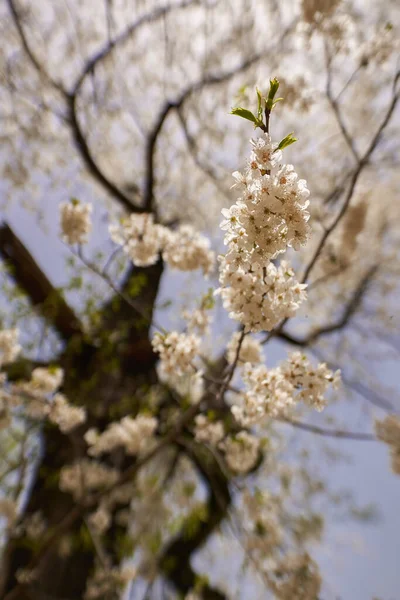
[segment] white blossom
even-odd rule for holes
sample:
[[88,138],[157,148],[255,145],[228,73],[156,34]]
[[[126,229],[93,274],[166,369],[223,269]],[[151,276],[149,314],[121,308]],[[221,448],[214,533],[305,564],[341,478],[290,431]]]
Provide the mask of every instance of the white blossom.
[[54,393],[59,388],[62,383],[64,374],[62,368],[47,368],[39,367],[32,370],[31,381],[24,386],[25,390],[34,395],[43,395],[43,396]]
[[154,336],[152,342],[153,348],[160,356],[161,368],[167,375],[180,376],[186,374],[192,374],[194,370],[193,362],[199,352],[201,339],[193,334],[180,334],[173,330],[170,334],[163,335],[157,332]]
[[277,368],[269,369],[264,365],[252,365],[246,362],[243,372],[243,379],[246,388],[239,398],[240,402],[231,407],[232,412],[236,420],[244,427],[259,422],[265,417],[274,418],[285,416],[301,401],[317,410],[322,410],[326,403],[325,394],[329,386],[336,387],[340,380],[340,371],[334,373],[328,369],[325,363],[321,363],[314,368],[305,355],[296,352],[289,355],[288,360],[283,362]]
[[89,523],[97,533],[101,535],[106,532],[109,528],[111,524],[111,515],[109,511],[104,505],[100,505],[95,512],[90,515],[88,519]]
[[119,471],[90,459],[83,459],[74,463],[62,467],[60,474],[59,486],[61,490],[72,494],[77,501],[88,493],[94,492],[111,487],[117,482],[119,475]]
[[103,433],[99,433],[95,430],[91,429],[85,435],[85,439],[89,446],[88,453],[92,456],[97,456],[104,453],[110,452],[118,447],[123,447],[128,454],[136,455],[147,448],[151,440],[157,426],[157,419],[143,415],[138,415],[135,419],[128,416],[124,417],[119,422],[111,423]]
[[91,216],[92,208],[92,204],[82,204],[75,199],[70,202],[64,202],[60,204],[60,215],[61,233],[63,241],[70,245],[77,244],[82,244],[86,243],[92,228]]
[[192,312],[184,311],[181,316],[186,320],[187,324],[187,328],[190,333],[196,330],[200,334],[204,335],[208,333],[211,320],[211,317],[208,310],[200,308]]
[[199,442],[208,444],[212,446],[216,446],[222,440],[224,436],[224,424],[220,421],[211,421],[204,415],[197,415],[195,419],[195,439]]
[[47,525],[46,521],[41,511],[37,511],[25,518],[22,524],[27,536],[33,539],[36,539],[43,535],[44,532],[46,531]]
[[126,584],[137,576],[137,572],[136,568],[132,566],[114,567],[108,567],[102,564],[95,569],[93,576],[88,581],[84,597],[84,600],[104,600],[108,598],[114,598],[119,597],[122,590]]
[[18,343],[18,339],[19,333],[18,329],[14,328],[0,331],[0,367],[5,364],[13,362],[17,357],[20,352],[21,347]]
[[241,474],[245,474],[253,468],[258,460],[259,454],[260,442],[258,438],[244,431],[242,431],[235,436],[230,437],[220,444],[220,448],[225,451],[225,459],[228,466],[234,472]]
[[0,516],[4,517],[8,522],[8,526],[12,526],[17,519],[18,515],[18,507],[17,503],[9,498],[0,498]]
[[52,404],[49,411],[49,420],[57,425],[63,433],[67,433],[82,423],[86,421],[86,412],[84,408],[71,405],[63,394],[58,393],[54,397]]
[[142,213],[140,214],[131,214],[129,217],[122,220],[120,225],[110,225],[109,230],[111,238],[114,242],[122,246],[124,251],[136,266],[150,266],[158,261],[167,230],[163,227],[154,223],[154,216],[150,213]]
[[215,263],[215,254],[210,249],[210,243],[208,239],[199,233],[191,226],[186,224],[181,226],[175,231],[167,231],[165,238],[165,243],[163,251],[163,258],[170,267],[184,271],[193,271],[201,268],[205,276],[211,273]]
[[171,372],[167,373],[163,370],[163,366],[160,362],[157,366],[157,373],[160,381],[162,382],[172,389],[176,391],[179,396],[190,401],[191,404],[195,404],[200,401],[204,393],[204,380],[202,371],[198,370],[192,374],[187,373],[183,375]]
[[[300,305],[306,297],[305,284],[301,284],[296,281],[293,271],[286,261],[282,261],[279,267],[270,262],[267,267],[260,269],[256,264],[244,266],[238,263],[234,258],[232,263],[233,254],[228,254],[220,259],[220,282],[223,286],[216,292],[221,295],[224,307],[229,311],[230,317],[242,323],[247,331],[271,331],[283,319],[293,316]],[[239,254],[239,263],[241,259]]]
[[297,249],[307,242],[309,231],[307,210],[309,193],[305,180],[299,179],[292,165],[281,163],[282,153],[272,141],[267,133],[251,141],[253,147],[245,174],[234,172],[235,186],[242,194],[233,207],[221,210],[224,218],[220,226],[225,232],[226,254],[220,258],[220,287],[217,293],[221,294],[224,306],[229,311],[230,317],[241,322],[247,331],[270,331],[283,319],[293,316],[305,297],[305,284],[298,283],[290,266],[285,261],[278,267],[269,262],[290,247]]

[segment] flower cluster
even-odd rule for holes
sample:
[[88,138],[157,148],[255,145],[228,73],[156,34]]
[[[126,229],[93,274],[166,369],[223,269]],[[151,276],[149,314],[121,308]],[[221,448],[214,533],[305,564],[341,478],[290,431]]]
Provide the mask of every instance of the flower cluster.
[[5,424],[8,424],[10,417],[10,410],[14,407],[24,406],[24,416],[35,420],[47,418],[53,423],[57,425],[63,433],[68,433],[86,420],[86,412],[84,408],[71,405],[63,394],[55,394],[63,380],[63,370],[55,367],[39,367],[33,370],[29,381],[21,381],[14,384],[7,384],[3,381],[4,386],[0,399],[0,415],[3,415]]
[[154,217],[151,213],[131,214],[118,225],[111,225],[109,229],[112,240],[123,247],[124,251],[136,266],[149,266],[156,263],[161,253],[165,262],[172,268],[184,271],[192,271],[201,268],[206,276],[212,270],[215,261],[214,254],[210,249],[210,244],[208,239],[197,232],[189,225],[181,225],[177,230],[173,231],[161,225],[154,223]]
[[225,452],[225,459],[228,466],[231,470],[239,474],[245,474],[253,468],[259,459],[260,441],[258,438],[245,431],[242,431],[235,436],[230,437],[220,444],[220,448]]
[[18,343],[18,329],[9,329],[0,331],[0,367],[5,364],[13,362],[17,357],[22,347]]
[[110,512],[104,505],[100,504],[96,511],[90,515],[88,520],[90,525],[94,529],[96,533],[101,534],[105,533],[109,528],[111,524],[111,516]]
[[154,223],[154,218],[152,214],[148,213],[132,214],[127,218],[122,221],[120,225],[110,225],[109,230],[111,238],[115,243],[121,245],[124,251],[136,266],[149,266],[157,262],[164,238],[164,228]]
[[238,422],[244,426],[259,422],[265,416],[273,418],[286,415],[300,401],[318,410],[322,410],[326,403],[324,395],[330,385],[336,387],[340,380],[340,371],[334,373],[328,369],[325,363],[320,363],[315,369],[305,355],[295,352],[290,355],[288,360],[272,370],[263,365],[256,366],[246,363],[243,373],[243,380],[247,388],[241,396],[242,404],[232,406],[232,412]]
[[50,421],[57,425],[62,433],[67,433],[82,423],[86,421],[86,412],[84,408],[70,405],[64,394],[59,393],[54,396],[52,404],[51,404],[48,417]]
[[179,376],[186,374],[194,374],[194,369],[193,362],[199,351],[201,342],[200,338],[193,334],[186,334],[173,331],[165,336],[157,332],[153,337],[152,344],[155,351],[160,355],[161,369],[166,375]]
[[69,245],[86,243],[92,228],[91,216],[92,208],[92,204],[82,204],[74,198],[69,202],[64,202],[60,204],[60,220],[62,239]]
[[32,373],[30,382],[23,387],[29,393],[35,395],[46,396],[55,392],[59,388],[62,383],[64,374],[62,369],[57,367],[51,368],[38,367],[33,370]]
[[195,421],[195,439],[199,442],[208,444],[212,446],[216,446],[223,438],[225,434],[224,431],[224,424],[220,421],[211,421],[204,415],[201,414],[196,416]]
[[157,426],[157,419],[143,415],[139,415],[135,418],[127,416],[123,418],[118,422],[111,423],[103,433],[99,433],[96,429],[89,429],[85,435],[85,439],[89,447],[88,453],[92,456],[98,456],[104,453],[108,453],[119,447],[123,447],[127,454],[135,455],[143,451],[148,445],[151,440]]
[[192,404],[197,404],[201,399],[204,393],[204,384],[203,373],[200,369],[192,374],[188,373],[184,375],[177,374],[172,372],[166,373],[163,368],[163,364],[159,363],[157,366],[157,371],[159,379],[162,382],[167,386],[172,389],[182,398],[186,399]]
[[299,179],[292,165],[281,165],[282,153],[272,141],[268,134],[263,134],[256,141],[252,140],[253,149],[245,173],[234,172],[235,185],[241,193],[240,199],[229,209],[223,209],[224,220],[220,227],[226,231],[225,242],[229,247],[229,252],[245,255],[244,259],[251,263],[273,259],[289,247],[297,249],[306,243],[309,235],[309,215],[307,211],[309,192],[305,180]]
[[95,492],[106,489],[114,485],[118,481],[119,473],[117,470],[89,459],[83,459],[74,463],[64,466],[61,470],[60,475],[59,486],[62,491],[72,494],[75,500],[78,500],[85,497],[88,493]]
[[207,275],[212,271],[215,260],[214,254],[210,249],[210,243],[208,239],[199,233],[190,225],[182,225],[175,231],[166,230],[165,241],[163,252],[163,258],[168,265],[172,268],[184,271],[193,271],[201,268],[204,274]]
[[284,262],[279,268],[267,263],[290,247],[297,249],[306,243],[309,233],[309,215],[307,211],[309,192],[305,180],[299,179],[292,165],[281,165],[282,153],[267,134],[263,133],[258,139],[251,141],[253,148],[245,173],[234,172],[237,187],[242,195],[230,209],[223,209],[222,213],[225,218],[220,227],[226,231],[225,244],[229,247],[226,255],[220,257],[220,291],[225,307],[233,318],[241,322],[250,331],[271,330],[281,319],[292,316],[305,297],[305,286],[296,282],[292,269]]
[[247,266],[240,265],[235,259],[231,263],[232,253],[220,258],[220,282],[222,286],[217,292],[222,296],[224,306],[229,312],[230,317],[242,323],[248,331],[271,331],[282,319],[292,317],[306,296],[306,285],[298,283],[294,276],[292,268],[283,260],[278,268],[272,262],[262,269],[259,265]]
[[393,472],[400,475],[400,418],[393,415],[389,415],[382,421],[377,421],[375,424],[376,433],[378,438],[389,446],[391,455],[392,467]]
[[307,357],[307,356],[298,351],[290,354],[288,360],[281,365],[280,369],[287,382],[292,386],[293,392],[296,402],[303,401],[306,405],[319,411],[325,407],[326,403],[324,395],[330,385],[336,389],[340,383],[340,370],[333,372],[327,367],[326,363],[319,363],[315,369]]
[[321,578],[317,564],[311,558],[307,553],[302,554],[290,554],[283,557],[275,566],[272,572],[273,578],[269,577],[269,585],[278,600],[292,600],[294,597],[297,600],[308,600],[319,597],[321,585]]

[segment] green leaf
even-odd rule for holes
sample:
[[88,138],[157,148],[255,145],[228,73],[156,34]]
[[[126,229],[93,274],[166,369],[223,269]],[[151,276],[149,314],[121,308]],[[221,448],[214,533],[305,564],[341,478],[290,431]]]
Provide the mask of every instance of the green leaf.
[[256,90],[258,101],[258,119],[262,119],[263,108],[262,107],[262,98],[260,90],[259,91],[257,87]]
[[277,148],[277,150],[282,150],[297,141],[297,138],[294,137],[293,132],[290,133],[282,139]]
[[[278,79],[276,78],[275,78],[270,80],[270,88],[267,101],[266,100],[266,105],[267,109],[271,111],[273,109],[274,103],[274,99],[277,92],[280,84]],[[275,103],[278,101],[277,99]]]
[[232,109],[230,114],[236,115],[253,122],[255,124],[256,124],[258,120],[256,116],[249,110],[241,107],[237,107]]

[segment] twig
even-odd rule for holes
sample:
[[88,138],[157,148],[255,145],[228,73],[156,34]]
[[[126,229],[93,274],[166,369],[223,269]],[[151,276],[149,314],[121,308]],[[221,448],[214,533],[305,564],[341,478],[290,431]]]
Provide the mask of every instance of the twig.
[[354,432],[342,430],[336,430],[326,429],[310,424],[284,417],[282,417],[277,420],[308,432],[322,436],[345,439],[351,440],[370,441],[377,441],[375,435],[366,433]]

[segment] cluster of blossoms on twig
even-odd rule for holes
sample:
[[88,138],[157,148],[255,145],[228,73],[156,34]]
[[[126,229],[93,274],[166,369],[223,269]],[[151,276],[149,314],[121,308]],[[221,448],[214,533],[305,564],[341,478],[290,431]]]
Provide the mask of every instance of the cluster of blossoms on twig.
[[320,363],[315,369],[305,355],[299,352],[289,354],[289,358],[276,368],[269,369],[264,365],[253,365],[247,362],[243,370],[243,379],[246,389],[241,396],[241,404],[236,404],[232,407],[232,411],[237,421],[245,427],[260,421],[265,415],[273,418],[287,416],[300,400],[307,405],[319,411],[326,405],[325,394],[330,385],[337,386],[340,381],[340,371],[334,372],[328,369],[325,363]]
[[89,235],[92,229],[91,215],[92,211],[92,204],[81,204],[78,200],[73,198],[70,202],[64,202],[60,204],[60,210],[61,232],[63,241],[70,245],[86,243]]
[[270,261],[290,247],[297,249],[307,241],[309,232],[307,207],[309,203],[309,191],[304,180],[298,178],[293,166],[282,164],[282,152],[280,148],[286,143],[274,144],[266,131],[258,138],[252,141],[252,149],[245,173],[234,172],[235,186],[241,194],[237,202],[228,209],[223,209],[224,220],[220,227],[226,231],[225,240],[228,250],[226,254],[220,257],[220,292],[225,307],[232,318],[238,321],[249,331],[271,331],[282,319],[292,317],[306,296],[305,285],[297,282],[292,269],[285,261],[278,268]]
[[[206,277],[214,269],[215,259],[215,254],[210,248],[210,241],[188,224],[180,225],[175,231],[154,222],[154,216],[150,213],[134,213],[117,224],[110,225],[109,230],[111,238],[116,244],[120,245],[135,266],[146,267],[157,263],[160,257],[172,268],[183,271],[194,271],[200,268]],[[69,202],[60,203],[60,217],[61,237],[68,245],[85,244],[88,240],[88,236],[92,228],[90,216],[92,211],[92,204],[81,204],[76,198]]]
[[88,454],[92,456],[98,456],[105,453],[109,453],[119,447],[123,447],[126,453],[130,455],[136,455],[148,448],[157,425],[157,421],[154,417],[150,417],[145,415],[138,415],[135,419],[128,416],[124,417],[118,422],[111,423],[103,433],[99,433],[96,429],[89,429],[85,435],[85,439],[89,447]]
[[[2,388],[0,392],[0,429],[10,424],[13,408],[17,411],[22,406],[24,410],[24,416],[34,420],[41,420],[46,418],[51,422],[58,426],[63,433],[68,433],[86,420],[85,408],[72,405],[64,395],[57,392],[63,381],[63,370],[57,367],[36,367],[32,372],[30,380],[13,383],[8,382],[5,372],[0,374]],[[2,364],[10,363],[17,358],[21,348],[18,342],[18,333],[16,329],[0,331],[0,355],[2,359]]]
[[115,469],[102,464],[94,460],[84,459],[63,467],[60,474],[60,489],[72,494],[76,500],[84,498],[89,494],[109,487],[115,484],[118,479],[118,471]]
[[120,225],[111,225],[109,229],[113,241],[121,246],[125,252],[136,266],[149,266],[156,263],[161,253],[164,261],[172,268],[184,271],[193,271],[200,268],[206,276],[212,271],[215,260],[214,254],[210,249],[210,244],[207,238],[200,234],[190,225],[182,225],[173,231],[162,225],[154,223],[154,218],[152,214],[133,214],[128,218],[123,220]]

